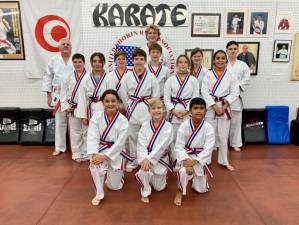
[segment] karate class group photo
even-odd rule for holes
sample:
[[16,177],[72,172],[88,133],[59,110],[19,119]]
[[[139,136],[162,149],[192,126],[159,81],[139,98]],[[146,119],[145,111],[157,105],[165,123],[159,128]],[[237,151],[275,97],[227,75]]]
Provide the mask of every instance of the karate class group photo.
[[235,224],[297,224],[298,198],[296,191],[298,187],[299,129],[298,83],[299,77],[299,25],[294,18],[298,18],[299,4],[295,1],[237,1],[225,2],[218,0],[211,1],[163,2],[155,1],[149,2],[120,0],[119,2],[86,0],[49,1],[29,0],[25,1],[0,1],[0,70],[1,74],[0,129],[0,191],[3,195],[0,224],[9,224]]

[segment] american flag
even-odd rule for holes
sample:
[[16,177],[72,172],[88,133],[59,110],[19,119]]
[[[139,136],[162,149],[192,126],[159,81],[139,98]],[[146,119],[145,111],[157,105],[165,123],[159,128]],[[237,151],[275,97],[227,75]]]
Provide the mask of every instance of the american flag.
[[127,66],[134,66],[133,61],[132,54],[135,49],[139,47],[134,46],[118,45],[116,45],[116,51],[123,51],[127,53]]

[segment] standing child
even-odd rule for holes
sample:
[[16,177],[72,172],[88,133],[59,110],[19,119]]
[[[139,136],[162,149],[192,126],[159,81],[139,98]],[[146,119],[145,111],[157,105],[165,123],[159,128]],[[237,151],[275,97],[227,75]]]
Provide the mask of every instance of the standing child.
[[179,206],[182,202],[182,196],[186,194],[186,190],[189,180],[192,180],[192,187],[196,192],[204,193],[208,191],[207,175],[206,172],[211,173],[207,165],[210,160],[212,152],[212,149],[215,143],[215,136],[213,127],[208,123],[204,119],[206,111],[206,104],[204,100],[200,98],[193,98],[190,103],[190,108],[191,118],[183,122],[179,128],[174,150],[176,153],[178,162],[180,167],[177,173],[178,179],[178,186],[179,190],[175,196],[174,203]]
[[[190,75],[188,71],[190,64],[189,58],[185,55],[180,55],[177,59],[176,63],[177,75],[169,77],[165,84],[164,91],[164,100],[166,107],[166,109],[169,115],[169,121],[173,124],[174,137],[174,141],[176,138],[178,128],[182,122],[188,118],[189,113],[188,109],[188,105],[191,99],[199,96],[199,84],[196,78]],[[172,146],[172,150],[175,143],[173,141]],[[172,156],[173,160],[175,159],[175,156]]]
[[191,52],[190,57],[191,59],[190,74],[197,78],[197,79],[199,83],[199,92],[201,95],[201,90],[202,80],[208,71],[208,69],[202,66],[203,60],[203,53],[201,49],[199,48],[194,48]]
[[231,73],[226,67],[227,59],[226,53],[222,50],[217,50],[213,56],[213,69],[207,73],[207,75],[203,78],[202,87],[202,94],[207,104],[207,109],[206,120],[213,126],[218,139],[217,140],[217,144],[219,148],[218,153],[218,163],[224,166],[230,170],[234,170],[234,167],[229,164],[228,157],[228,142],[229,132],[231,117],[231,113],[230,104],[238,98],[239,94],[239,89],[238,82],[236,76]]
[[173,138],[172,129],[172,125],[163,118],[165,107],[163,103],[160,98],[152,98],[149,103],[149,111],[151,115],[151,120],[146,121],[143,123],[138,135],[137,152],[137,160],[141,167],[139,171],[135,175],[137,180],[140,184],[141,188],[142,202],[149,203],[149,197],[151,193],[152,187],[157,191],[161,191],[166,188],[167,169],[173,170],[169,165],[168,150]]
[[74,68],[74,72],[63,79],[61,87],[60,99],[61,103],[61,111],[67,113],[68,118],[70,135],[70,139],[72,154],[72,159],[78,162],[80,162],[87,159],[86,145],[87,127],[81,123],[81,119],[76,116],[77,112],[78,95],[78,91],[81,85],[86,73],[85,66],[85,59],[83,55],[77,53],[73,55],[72,60]]
[[129,150],[127,158],[129,160],[126,166],[128,172],[132,172],[133,169],[137,168],[138,164],[136,159],[137,155],[137,141],[138,133],[141,127],[142,123],[149,119],[150,117],[148,110],[148,100],[153,97],[159,97],[160,95],[159,87],[158,82],[156,78],[153,74],[146,70],[145,66],[146,60],[146,53],[142,49],[136,48],[133,52],[132,56],[134,65],[133,71],[128,72],[122,80],[120,90],[120,96],[124,105],[127,109],[127,117],[129,121],[129,129],[128,134]]
[[77,117],[82,118],[83,123],[88,126],[88,121],[92,116],[96,112],[103,110],[103,105],[100,99],[105,90],[110,89],[115,89],[114,82],[110,76],[107,76],[105,70],[104,71],[105,58],[103,54],[98,52],[96,52],[91,55],[90,60],[92,70],[90,74],[86,76],[81,87],[79,91],[78,104]]
[[123,185],[123,171],[121,170],[122,160],[121,152],[124,150],[128,127],[128,121],[118,110],[119,96],[115,90],[106,90],[101,97],[101,101],[103,102],[104,110],[95,113],[90,122],[88,131],[87,144],[87,153],[91,156],[90,165],[90,170],[96,190],[96,195],[92,200],[92,205],[99,205],[100,201],[104,198],[104,190],[103,190],[105,175],[106,177],[105,183],[109,189],[114,190],[122,189]]
[[158,80],[159,84],[160,91],[160,95],[161,99],[163,99],[164,93],[164,89],[165,83],[169,76],[169,71],[168,67],[164,66],[160,61],[160,60],[162,53],[162,47],[157,43],[153,43],[149,48],[150,61],[149,62],[147,66],[148,70],[153,74],[155,75]]

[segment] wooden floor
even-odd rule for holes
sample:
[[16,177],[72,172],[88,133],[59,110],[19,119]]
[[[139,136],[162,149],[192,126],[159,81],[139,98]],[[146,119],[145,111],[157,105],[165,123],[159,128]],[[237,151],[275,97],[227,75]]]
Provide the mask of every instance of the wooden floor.
[[210,191],[205,194],[198,194],[189,189],[186,197],[181,207],[177,207],[172,203],[176,190],[176,180],[173,174],[169,175],[168,187],[165,191],[152,194],[149,205],[139,202],[140,196],[137,184],[132,174],[126,174],[125,185],[124,189],[118,192],[106,190],[106,197],[100,206],[96,207],[92,206],[90,202],[94,194],[87,163],[78,164],[72,161],[69,152],[58,157],[53,157],[51,153],[54,147],[3,145],[0,148],[0,225],[32,225],[36,224],[49,225],[86,225],[91,224],[114,225],[198,225],[202,224],[209,225],[299,225],[299,147],[290,145],[286,146],[275,146],[265,145],[244,147],[242,153],[230,152],[231,162],[236,167],[236,171],[230,172],[217,165],[214,158],[211,168],[214,174],[214,179],[210,180]]

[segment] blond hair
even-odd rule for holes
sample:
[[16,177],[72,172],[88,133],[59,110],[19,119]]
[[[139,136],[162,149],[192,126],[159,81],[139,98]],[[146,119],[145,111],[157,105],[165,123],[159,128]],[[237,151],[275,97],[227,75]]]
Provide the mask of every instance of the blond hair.
[[148,104],[150,109],[151,108],[158,106],[156,105],[162,105],[164,109],[165,106],[164,103],[161,99],[157,97],[154,97],[149,100],[149,104]]
[[158,33],[158,39],[160,37],[161,33],[159,27],[153,24],[151,25],[149,25],[145,30],[146,37],[147,37],[149,30],[152,29],[156,32]]

